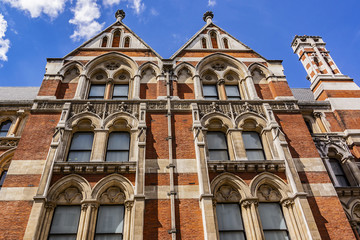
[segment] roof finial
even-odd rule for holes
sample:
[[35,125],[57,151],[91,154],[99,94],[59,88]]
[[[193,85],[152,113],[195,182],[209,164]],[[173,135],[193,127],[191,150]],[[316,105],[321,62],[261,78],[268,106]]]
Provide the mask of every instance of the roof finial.
[[123,18],[124,20],[125,16],[125,12],[121,9],[122,10],[117,10],[115,14],[115,16],[117,20],[117,21],[121,22]]
[[203,16],[203,20],[208,24],[212,22],[212,17],[213,19],[214,15],[212,11],[209,11],[205,12]]

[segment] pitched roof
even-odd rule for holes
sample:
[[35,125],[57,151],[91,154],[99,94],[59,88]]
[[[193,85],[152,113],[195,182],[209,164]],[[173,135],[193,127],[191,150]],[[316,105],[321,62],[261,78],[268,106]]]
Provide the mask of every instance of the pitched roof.
[[295,98],[300,101],[315,101],[315,99],[312,90],[308,88],[291,88],[291,90]]
[[38,93],[39,89],[39,87],[0,87],[0,101],[5,101],[24,100],[34,100]]

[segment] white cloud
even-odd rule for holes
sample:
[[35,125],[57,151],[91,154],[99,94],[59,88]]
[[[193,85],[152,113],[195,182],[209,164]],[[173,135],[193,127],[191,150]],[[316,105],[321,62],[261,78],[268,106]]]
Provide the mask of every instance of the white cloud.
[[212,7],[216,5],[216,0],[208,0],[208,6]]
[[111,6],[120,4],[120,2],[126,2],[129,4],[125,5],[129,8],[133,9],[137,15],[138,15],[143,12],[143,11],[145,8],[145,4],[141,2],[143,1],[141,0],[103,0],[103,4],[106,6]]
[[[0,14],[0,60],[5,61],[7,61],[8,60],[7,55],[6,55],[10,47],[10,43],[9,39],[5,39],[5,33],[7,30],[7,22],[2,14]],[[2,66],[2,65],[0,66],[1,68]]]
[[156,16],[160,15],[159,14],[159,13],[156,9],[152,8],[150,10],[151,15]]
[[75,41],[82,39],[88,39],[94,36],[102,30],[104,23],[100,23],[96,21],[100,16],[100,11],[99,7],[96,2],[96,0],[77,0],[75,8],[70,9],[74,14],[73,18],[69,20],[69,23],[74,24],[76,28],[74,32],[70,37]]
[[13,7],[19,9],[23,11],[29,12],[32,18],[34,18],[38,17],[43,13],[47,15],[52,18],[55,18],[64,10],[65,4],[67,0],[2,0],[6,3],[8,3]]

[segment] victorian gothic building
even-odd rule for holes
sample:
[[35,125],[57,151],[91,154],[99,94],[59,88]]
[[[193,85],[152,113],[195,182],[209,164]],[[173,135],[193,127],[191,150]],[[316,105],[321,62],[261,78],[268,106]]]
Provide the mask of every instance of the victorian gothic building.
[[311,84],[310,89],[290,89],[283,73],[282,61],[266,59],[212,22],[213,15],[210,11],[204,14],[205,25],[180,49],[169,59],[164,59],[123,23],[125,12],[117,11],[115,23],[64,57],[47,59],[46,72],[40,88],[0,88],[0,210],[0,239],[70,240],[111,239],[137,240],[144,239],[232,239],[306,240],[315,239],[359,239],[360,217],[360,177],[358,161],[360,156],[360,89],[349,76],[343,75],[328,51],[322,38],[317,36],[296,36],[291,45],[305,69]]

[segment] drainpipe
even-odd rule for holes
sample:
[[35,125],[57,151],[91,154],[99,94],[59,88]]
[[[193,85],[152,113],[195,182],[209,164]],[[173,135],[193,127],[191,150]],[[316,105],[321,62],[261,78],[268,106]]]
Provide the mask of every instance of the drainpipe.
[[174,172],[175,166],[173,158],[172,143],[172,133],[171,120],[172,116],[171,111],[171,99],[170,92],[171,94],[170,87],[171,87],[170,74],[172,66],[167,64],[166,69],[166,76],[167,98],[167,112],[168,134],[168,138],[167,136],[169,151],[169,164],[167,167],[169,170],[170,187],[170,191],[167,196],[170,196],[171,216],[171,229],[167,232],[172,235],[172,240],[176,240],[176,228],[175,207],[175,197],[176,195],[174,183]]

